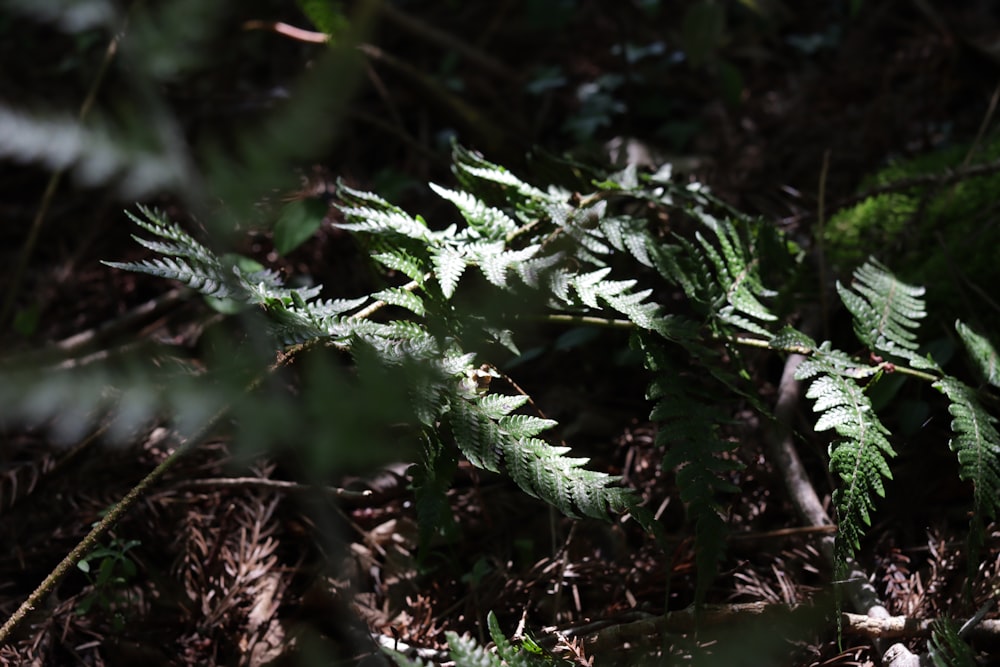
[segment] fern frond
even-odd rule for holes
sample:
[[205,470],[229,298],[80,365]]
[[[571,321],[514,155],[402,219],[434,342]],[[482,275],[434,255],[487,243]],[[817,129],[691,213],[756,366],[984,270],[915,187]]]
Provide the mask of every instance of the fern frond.
[[479,399],[479,407],[487,418],[494,420],[498,420],[524,405],[528,402],[529,397],[525,395],[518,395],[488,394]]
[[648,334],[638,334],[634,339],[645,358],[645,366],[655,375],[647,391],[647,398],[655,402],[649,418],[660,425],[655,444],[666,449],[662,466],[668,470],[676,470],[676,479],[689,519],[694,525],[696,537],[696,559],[698,567],[696,586],[696,600],[701,602],[716,574],[724,551],[725,537],[728,531],[722,499],[723,494],[739,490],[727,477],[743,466],[734,455],[737,444],[721,437],[717,427],[727,419],[724,407],[711,397],[701,395],[690,380],[683,378],[658,339]]
[[943,618],[938,618],[931,625],[931,638],[927,641],[929,661],[936,667],[974,667],[978,664],[974,651],[962,639],[951,620]]
[[[732,220],[718,219],[704,211],[700,205],[688,209],[712,234],[712,239],[699,232],[695,234],[695,243],[682,238],[677,239],[681,251],[668,249],[655,253],[652,260],[660,274],[683,288],[688,297],[706,305],[709,318],[737,330],[747,331],[766,336],[770,335],[764,325],[777,320],[776,316],[759,299],[773,297],[776,293],[764,287],[759,273],[760,268],[753,244],[743,238],[744,234]],[[741,220],[735,221],[743,227],[749,221]]]
[[421,221],[401,212],[380,210],[366,207],[342,206],[338,208],[345,216],[346,221],[335,224],[338,228],[375,235],[390,234],[395,234],[421,241],[428,241],[431,237],[431,230]]
[[492,249],[475,249],[473,257],[485,278],[491,283],[502,288],[508,287],[507,274],[511,267],[522,264],[534,256],[541,247],[533,245],[515,251],[503,250],[502,246]]
[[866,527],[870,525],[875,496],[883,497],[885,493],[883,479],[892,479],[887,460],[895,456],[895,452],[887,438],[889,433],[876,416],[870,400],[836,355],[818,355],[799,366],[795,379],[807,379],[818,373],[806,392],[806,397],[815,400],[814,411],[822,413],[814,426],[816,431],[833,429],[837,436],[830,446],[830,470],[841,482],[832,495],[838,518],[836,549],[838,566],[843,565],[860,546],[860,539]]
[[129,263],[113,262],[103,262],[109,267],[149,274],[161,278],[177,281],[207,296],[221,299],[238,298],[243,294],[220,265],[211,266],[207,265],[198,266],[181,259],[172,259],[168,257]]
[[469,190],[475,192],[481,190],[481,181],[501,187],[507,200],[514,205],[523,206],[533,203],[537,206],[552,199],[547,193],[521,180],[503,166],[490,162],[478,154],[456,144],[453,148],[453,167],[457,179]]
[[424,278],[427,268],[421,260],[402,249],[395,248],[390,250],[373,254],[371,258],[375,261],[392,270],[401,272],[406,276],[419,285],[423,284]]
[[956,321],[956,328],[968,353],[976,363],[977,370],[984,381],[1000,389],[1000,363],[996,350],[988,339],[982,336],[960,321]]
[[488,395],[471,398],[455,397],[447,414],[458,447],[469,461],[478,467],[495,472],[504,472],[524,491],[551,504],[570,517],[587,516],[604,519],[613,513],[619,513],[634,505],[634,498],[628,489],[612,486],[618,479],[609,475],[584,469],[588,459],[567,457],[568,448],[552,446],[534,436],[555,425],[555,421],[510,413],[526,402],[527,397]]
[[865,264],[854,271],[852,284],[853,290],[844,287],[838,280],[837,289],[841,299],[853,316],[855,333],[859,340],[873,350],[890,357],[905,359],[917,368],[939,370],[934,362],[918,354],[915,329],[926,315],[922,296],[926,290],[922,287],[908,285],[900,281],[883,265],[872,257]]
[[449,189],[430,183],[430,188],[441,197],[453,203],[459,210],[468,224],[487,240],[503,240],[518,229],[518,224],[504,212],[499,209],[488,206],[478,198],[469,193]]
[[647,226],[643,220],[629,216],[604,217],[599,223],[600,228],[605,238],[612,247],[619,251],[627,251],[642,265],[653,268],[653,261],[649,250],[657,245],[648,232]]
[[372,297],[388,304],[395,305],[406,309],[419,316],[423,316],[426,312],[425,305],[422,299],[412,291],[401,288],[388,288],[372,294]]
[[437,279],[443,295],[448,299],[453,295],[459,280],[467,265],[466,259],[463,253],[446,245],[439,248],[432,258]]
[[932,385],[947,396],[950,402],[948,409],[953,418],[951,426],[954,436],[949,444],[958,457],[961,479],[971,481],[974,486],[974,517],[984,522],[996,517],[1000,508],[1000,437],[996,429],[997,419],[985,411],[979,401],[974,390],[955,378],[947,376]]

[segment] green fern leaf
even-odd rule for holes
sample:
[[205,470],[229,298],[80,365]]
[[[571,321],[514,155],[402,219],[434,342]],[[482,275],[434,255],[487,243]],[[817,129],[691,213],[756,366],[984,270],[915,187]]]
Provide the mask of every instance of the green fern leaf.
[[802,364],[796,374],[796,379],[805,379],[815,372],[821,373],[811,382],[805,397],[815,400],[814,411],[822,413],[815,426],[816,431],[833,429],[838,436],[830,446],[830,470],[840,482],[833,497],[839,521],[836,545],[838,568],[860,548],[860,539],[871,520],[871,513],[874,508],[874,497],[884,497],[883,478],[892,479],[887,460],[895,456],[895,452],[887,438],[889,432],[877,418],[868,397],[854,379],[843,374],[838,364],[828,362],[824,356],[817,356],[805,370]]
[[455,174],[466,188],[472,191],[479,191],[477,181],[483,181],[504,187],[504,193],[514,205],[524,205],[531,201],[540,202],[547,202],[553,200],[546,193],[524,182],[502,166],[490,162],[478,154],[468,150],[456,144],[453,148],[453,161]]
[[629,252],[640,264],[652,268],[654,264],[649,249],[657,245],[647,232],[645,222],[639,219],[628,216],[616,216],[601,219],[599,226],[609,244],[617,250]]
[[1000,439],[995,426],[997,419],[985,411],[973,390],[955,378],[945,377],[932,385],[947,396],[950,402],[949,411],[953,418],[952,429],[955,435],[950,443],[950,447],[957,455],[960,466],[960,477],[974,484],[974,516],[989,520],[996,517],[1000,506]]
[[479,399],[479,406],[485,416],[494,420],[498,420],[524,405],[528,402],[529,396],[521,395],[512,396],[500,394],[488,394]]
[[389,288],[372,294],[372,298],[380,300],[388,304],[394,305],[405,308],[419,316],[425,315],[425,306],[423,300],[411,291],[400,288]]
[[395,249],[387,251],[373,254],[372,259],[386,267],[392,270],[401,272],[406,276],[419,285],[423,285],[424,275],[427,271],[421,261],[411,255],[400,249]]
[[655,375],[647,391],[647,398],[655,402],[650,415],[651,420],[660,424],[655,444],[666,449],[662,465],[665,470],[676,470],[676,478],[688,515],[695,528],[698,574],[696,582],[696,601],[702,602],[714,577],[723,554],[727,529],[721,496],[739,490],[727,477],[742,466],[734,454],[738,445],[720,437],[717,425],[726,420],[725,410],[714,397],[704,395],[693,382],[681,378],[678,370],[659,340],[652,335],[641,333],[632,339],[644,355],[646,367]]
[[337,228],[371,234],[397,234],[420,241],[429,241],[431,233],[426,224],[403,213],[383,211],[367,208],[341,206],[339,210],[345,215],[346,222],[336,223]]
[[515,438],[521,438],[532,437],[542,432],[551,428],[558,423],[553,420],[534,417],[526,415],[512,415],[500,418],[498,422],[499,427],[508,435]]
[[370,192],[363,191],[348,187],[343,182],[338,180],[336,192],[341,201],[350,207],[364,209],[369,209],[389,213],[405,214],[403,210],[375,194]]
[[837,290],[843,302],[853,316],[855,333],[860,341],[879,353],[890,357],[906,359],[917,368],[939,370],[935,363],[917,353],[916,330],[925,313],[922,297],[925,291],[923,287],[908,285],[900,281],[884,266],[872,257],[854,272],[853,291],[845,287],[838,281]]
[[484,276],[491,283],[502,288],[507,288],[507,273],[511,266],[522,263],[528,260],[539,250],[539,246],[531,246],[515,251],[504,251],[502,245],[495,249],[476,250],[475,260]]
[[454,293],[458,282],[467,265],[466,260],[462,253],[448,246],[441,246],[434,255],[432,259],[435,269],[437,278],[443,294],[446,298],[450,298]]
[[431,183],[430,188],[438,195],[454,204],[459,210],[469,225],[488,240],[503,240],[518,229],[517,223],[501,210],[488,206],[470,193],[447,189]]
[[175,280],[207,296],[221,299],[241,297],[243,293],[225,273],[221,266],[199,266],[190,264],[182,259],[172,259],[168,257],[129,263],[103,262],[109,267],[143,273],[170,280]]
[[449,647],[450,656],[456,667],[504,667],[504,663],[496,656],[470,637],[457,635],[457,633],[449,631],[446,635]]
[[961,638],[952,621],[944,618],[938,618],[931,625],[931,637],[927,642],[929,658],[934,667],[975,667],[979,664],[976,659],[976,655],[969,645]]
[[500,444],[503,435],[497,425],[480,410],[476,410],[473,404],[461,397],[452,402],[448,415],[457,446],[474,466],[496,473],[500,473],[503,450]]
[[976,363],[978,371],[984,380],[995,387],[1000,387],[1000,367],[996,350],[987,338],[978,334],[969,327],[960,321],[956,321],[956,328],[968,353]]
[[527,397],[502,397],[487,395],[470,399],[456,397],[452,400],[447,414],[457,446],[473,465],[494,472],[504,472],[524,491],[551,504],[569,517],[588,516],[606,520],[610,514],[623,512],[635,504],[631,491],[613,486],[617,479],[609,475],[584,469],[587,459],[567,457],[568,448],[553,446],[532,436],[554,426],[554,421],[521,415],[509,415],[509,412],[526,403]]

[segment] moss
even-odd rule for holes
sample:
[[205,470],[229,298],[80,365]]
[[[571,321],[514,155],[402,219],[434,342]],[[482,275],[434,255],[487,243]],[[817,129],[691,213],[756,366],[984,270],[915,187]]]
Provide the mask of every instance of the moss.
[[[840,211],[829,220],[823,233],[826,259],[838,275],[845,276],[872,254],[891,267],[902,280],[928,286],[928,303],[932,308],[942,308],[947,317],[970,317],[969,309],[984,303],[981,294],[994,294],[1000,274],[1000,173],[974,177],[944,186],[922,186],[867,198],[855,206]],[[929,174],[944,174],[963,165],[969,147],[958,146],[888,165],[864,181],[862,191]],[[992,138],[972,156],[969,165],[1000,160],[1000,138]],[[1000,331],[1000,314],[990,306],[980,305],[977,310],[988,311],[993,331]]]

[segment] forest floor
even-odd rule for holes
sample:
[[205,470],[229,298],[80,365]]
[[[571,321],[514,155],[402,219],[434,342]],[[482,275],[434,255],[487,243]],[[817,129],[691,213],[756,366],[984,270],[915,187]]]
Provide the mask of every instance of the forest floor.
[[[671,536],[666,550],[632,522],[571,521],[500,479],[461,465],[449,497],[457,526],[452,539],[418,555],[416,515],[405,464],[331,481],[330,494],[299,484],[294,454],[243,461],[225,427],[169,471],[104,541],[115,586],[95,587],[96,572],[73,571],[0,652],[4,665],[248,665],[387,664],[378,643],[435,661],[446,658],[446,632],[467,633],[487,644],[486,616],[492,610],[507,636],[534,637],[547,651],[574,664],[658,664],[696,653],[718,634],[746,639],[718,645],[713,664],[879,665],[877,645],[869,635],[845,633],[841,648],[829,616],[832,573],[817,547],[828,528],[803,526],[764,447],[767,424],[735,414],[743,469],[729,519],[733,537],[707,600],[713,604],[760,603],[820,610],[820,616],[730,622],[699,635],[621,638],[620,628],[689,606],[696,574],[692,537],[671,471],[662,471],[643,381],[622,371],[579,382],[623,341],[608,333],[562,350],[551,341],[538,360],[517,369],[517,381],[560,426],[559,437],[640,494]],[[539,3],[489,3],[456,11],[407,2],[407,14],[383,17],[362,79],[329,156],[299,166],[303,190],[286,196],[317,196],[340,177],[430,216],[437,212],[421,182],[447,182],[450,135],[518,173],[545,178],[542,150],[586,160],[611,160],[615,138],[631,137],[643,163],[673,160],[682,176],[700,179],[731,204],[807,239],[824,190],[827,212],[854,194],[862,179],[894,157],[914,156],[952,142],[973,141],[982,125],[995,126],[990,103],[1000,71],[1000,17],[989,3],[862,2],[858,17],[846,18],[846,2],[822,2],[803,13],[779,7],[769,19],[730,18],[728,41],[712,53],[739,71],[735,93],[711,67],[667,62],[678,28],[665,7],[651,20],[630,2],[624,10],[580,0],[563,18],[549,16]],[[34,250],[17,302],[37,305],[38,319],[27,332],[5,331],[5,346],[13,355],[60,344],[75,349],[72,337],[110,323],[120,330],[98,336],[110,346],[130,337],[166,341],[195,364],[210,310],[160,281],[110,270],[98,261],[136,258],[117,194],[75,185],[63,182],[45,222],[47,242]],[[0,616],[7,617],[106,511],[172,450],[164,423],[136,435],[133,447],[108,447],[99,436],[56,447],[45,429],[3,424],[0,450]],[[890,614],[916,618],[971,617],[1000,576],[1000,529],[991,526],[971,598],[963,597],[969,490],[952,471],[945,423],[913,436],[863,546],[861,559]],[[261,2],[234,9],[225,52],[169,91],[190,141],[219,132],[293,78],[322,47],[267,30],[239,31],[248,20],[309,24],[295,10]],[[48,87],[69,80],[55,96],[72,109],[82,99],[88,77],[70,72],[104,50],[34,26],[0,48],[0,62],[11,75],[11,101],[52,102]],[[16,265],[49,175],[40,168],[0,164],[1,252],[5,266]],[[358,250],[328,225],[281,263],[282,270],[344,287],[363,281]],[[830,500],[824,443],[804,427],[799,451],[822,498]],[[773,358],[757,367],[764,402],[774,400],[782,364]],[[601,80],[603,86],[587,107],[576,95],[576,82]],[[782,641],[755,651],[754,637],[775,632],[780,622]],[[405,61],[443,84],[430,87],[391,58]],[[250,252],[271,260],[268,237],[255,235]],[[620,45],[659,45],[629,60]],[[54,40],[54,54],[31,46],[33,37]],[[936,454],[916,456],[917,446],[937,438]],[[926,636],[903,637],[914,651],[924,648]],[[471,123],[455,99],[479,112]],[[456,57],[457,43],[481,56]]]

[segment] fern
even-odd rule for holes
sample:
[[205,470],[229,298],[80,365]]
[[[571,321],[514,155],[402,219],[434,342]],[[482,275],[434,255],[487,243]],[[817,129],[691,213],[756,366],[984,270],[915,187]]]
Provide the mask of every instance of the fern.
[[655,402],[650,418],[661,424],[655,443],[667,450],[663,460],[663,468],[676,471],[676,480],[690,520],[695,526],[698,573],[696,585],[696,600],[702,601],[717,571],[727,533],[726,512],[722,499],[724,495],[739,490],[731,481],[731,474],[743,467],[735,455],[736,443],[721,436],[718,427],[729,419],[724,405],[717,396],[703,395],[696,378],[683,378],[660,341],[647,333],[635,336],[635,343],[644,354],[647,368],[655,374],[646,397]]
[[[181,281],[208,296],[234,300],[248,307],[257,306],[266,317],[273,335],[281,344],[289,345],[317,339],[379,358],[379,363],[407,367],[418,362],[428,371],[410,376],[415,413],[426,427],[442,419],[451,426],[456,447],[478,468],[508,474],[523,490],[554,505],[569,516],[605,517],[625,511],[635,503],[630,491],[615,486],[616,478],[582,468],[588,459],[567,457],[568,448],[551,446],[536,436],[556,425],[554,421],[513,413],[528,397],[498,398],[467,387],[472,355],[460,351],[453,342],[441,342],[417,319],[397,319],[382,323],[348,313],[364,306],[370,310],[385,303],[403,308],[417,318],[430,316],[429,303],[419,283],[407,288],[389,287],[362,298],[325,300],[317,298],[322,286],[296,290],[285,288],[275,273],[242,271],[237,264],[228,264],[160,214],[141,208],[147,219],[134,219],[144,230],[166,241],[139,239],[140,244],[166,256],[158,259],[108,265]],[[437,233],[374,195],[345,189],[344,194],[354,205],[346,208],[347,228],[375,235],[396,235],[426,242],[424,259],[400,251],[379,253],[379,261],[419,277],[423,262],[434,262],[442,296],[450,298],[466,263],[477,263],[491,282],[505,286],[509,267],[529,261],[535,246],[505,252],[502,242],[460,244],[463,234],[453,228]],[[417,477],[426,487],[419,494],[430,505],[420,510],[426,516],[441,513],[432,506],[441,499],[442,462],[451,456],[439,448],[431,448],[424,462],[425,473]],[[606,282],[600,296],[613,300],[628,286]]]
[[843,302],[853,316],[855,335],[872,350],[890,357],[906,360],[917,368],[939,370],[935,362],[917,354],[916,329],[919,320],[926,316],[922,298],[925,291],[923,287],[910,286],[899,281],[881,264],[872,257],[854,272],[853,291],[837,282],[837,290]]
[[974,533],[981,533],[984,521],[995,518],[1000,507],[1000,438],[995,427],[997,420],[986,412],[972,389],[960,381],[950,376],[937,381],[933,386],[947,396],[950,402],[949,411],[953,418],[951,425],[954,435],[949,444],[959,460],[961,478],[974,484],[974,505],[973,509]]
[[[495,653],[489,650],[470,637],[460,636],[453,632],[446,633],[449,649],[449,658],[456,667],[545,667],[553,664],[553,660],[549,657],[533,652],[524,647],[517,647],[504,635],[494,614],[489,612],[487,622],[490,634],[495,646]],[[396,651],[385,649],[386,653],[392,658],[399,667],[423,667],[428,664],[418,659],[413,660]]]
[[963,640],[952,621],[943,618],[935,620],[931,627],[932,634],[927,643],[930,662],[935,667],[973,667],[978,664],[974,652]]
[[[663,468],[673,470],[697,539],[697,601],[704,599],[724,551],[727,495],[737,491],[738,443],[725,432],[737,402],[768,413],[747,382],[737,343],[807,355],[796,376],[811,381],[806,396],[815,401],[816,431],[834,431],[828,462],[837,484],[832,495],[838,520],[837,569],[855,554],[891,473],[892,437],[874,411],[866,386],[893,371],[930,380],[949,399],[962,478],[973,482],[975,526],[996,516],[1000,497],[1000,437],[974,391],[921,354],[917,326],[925,316],[922,287],[904,284],[873,258],[855,271],[851,286],[836,285],[867,353],[857,358],[779,323],[762,272],[772,252],[788,252],[778,236],[713,200],[707,191],[625,171],[598,183],[589,195],[530,185],[502,167],[456,145],[453,165],[461,190],[432,185],[431,190],[457,208],[459,223],[436,227],[373,194],[339,185],[341,228],[364,237],[373,261],[387,270],[387,284],[356,298],[320,299],[321,286],[290,290],[273,271],[244,269],[239,261],[218,255],[159,214],[144,208],[136,223],[155,238],[138,240],[160,258],[109,265],[181,281],[204,294],[262,312],[279,346],[319,340],[388,368],[404,384],[412,405],[413,427],[426,446],[412,471],[423,540],[448,525],[447,489],[459,455],[478,468],[505,475],[525,491],[572,517],[604,518],[627,511],[651,528],[634,495],[613,476],[586,468],[587,460],[543,439],[556,423],[524,412],[528,397],[491,393],[492,366],[476,364],[478,350],[500,346],[517,351],[517,322],[526,317],[602,322],[628,330],[649,374],[650,418],[661,426],[655,442],[664,449]],[[956,327],[986,381],[996,384],[996,353],[987,340],[959,322]],[[695,229],[665,238],[654,221],[634,214],[649,207],[665,209]],[[669,314],[665,304],[682,292],[691,311]],[[507,296],[485,308],[476,294],[485,288]]]
[[959,334],[968,353],[976,363],[976,369],[983,380],[992,386],[1000,388],[1000,367],[996,350],[987,338],[979,334],[960,321],[956,321],[956,329]]
[[849,367],[846,371],[839,355],[820,355],[802,363],[796,373],[796,379],[814,379],[805,395],[815,401],[814,410],[822,413],[814,427],[816,431],[833,429],[838,436],[830,446],[830,470],[841,483],[834,493],[834,502],[839,520],[837,536],[837,560],[842,565],[860,547],[860,539],[865,527],[871,525],[871,515],[874,509],[874,496],[883,497],[885,493],[883,479],[891,479],[892,475],[887,461],[896,455],[887,438],[889,432],[878,419],[867,396],[855,380]]
[[569,448],[551,446],[534,436],[554,426],[555,421],[510,413],[527,401],[527,397],[502,397],[487,395],[468,399],[460,397],[453,399],[447,415],[458,447],[470,462],[478,467],[495,472],[507,471],[515,482],[528,494],[547,501],[568,516],[588,516],[598,518],[625,511],[633,504],[630,492],[622,488],[610,486],[617,480],[606,474],[582,469],[587,459],[566,457]]
[[[630,491],[619,487],[615,477],[584,468],[588,460],[540,439],[555,423],[516,412],[526,399],[496,396],[469,382],[477,371],[463,346],[497,342],[516,350],[513,333],[452,306],[474,267],[489,285],[518,299],[533,291],[542,294],[548,314],[615,319],[645,333],[646,364],[652,375],[653,420],[665,422],[658,442],[667,449],[663,465],[678,469],[678,482],[699,539],[699,600],[706,590],[721,554],[725,526],[723,494],[733,490],[725,477],[736,465],[735,444],[720,436],[714,425],[725,421],[723,410],[711,410],[713,388],[693,399],[657,356],[664,345],[675,345],[709,365],[706,378],[751,401],[757,401],[702,342],[702,326],[721,336],[744,331],[760,334],[777,318],[762,303],[772,295],[760,278],[751,222],[738,218],[717,219],[710,211],[716,207],[703,191],[654,180],[646,187],[634,171],[613,177],[591,195],[581,196],[556,188],[542,189],[526,183],[502,167],[455,146],[455,173],[464,190],[432,186],[432,190],[457,208],[463,224],[436,228],[374,194],[339,185],[340,228],[365,237],[375,262],[410,279],[409,285],[391,285],[354,299],[320,300],[321,287],[287,289],[275,273],[243,271],[236,262],[225,261],[161,215],[143,208],[146,218],[134,220],[157,239],[139,241],[161,258],[110,265],[180,281],[205,294],[262,311],[279,345],[319,340],[359,354],[366,350],[400,369],[422,364],[426,372],[409,376],[414,412],[428,442],[438,442],[444,428],[459,452],[475,466],[508,475],[518,486],[568,515],[604,518],[625,511],[641,514]],[[612,210],[615,198],[681,208],[702,228],[693,241],[677,237],[674,245],[660,241],[646,219]],[[426,448],[424,460],[414,474],[425,518],[440,517],[451,452],[440,445]],[[678,285],[703,306],[701,322],[666,315],[656,296],[655,281]],[[646,274],[622,276],[615,260],[624,254],[646,269]],[[385,305],[397,306],[397,320],[369,317]]]

